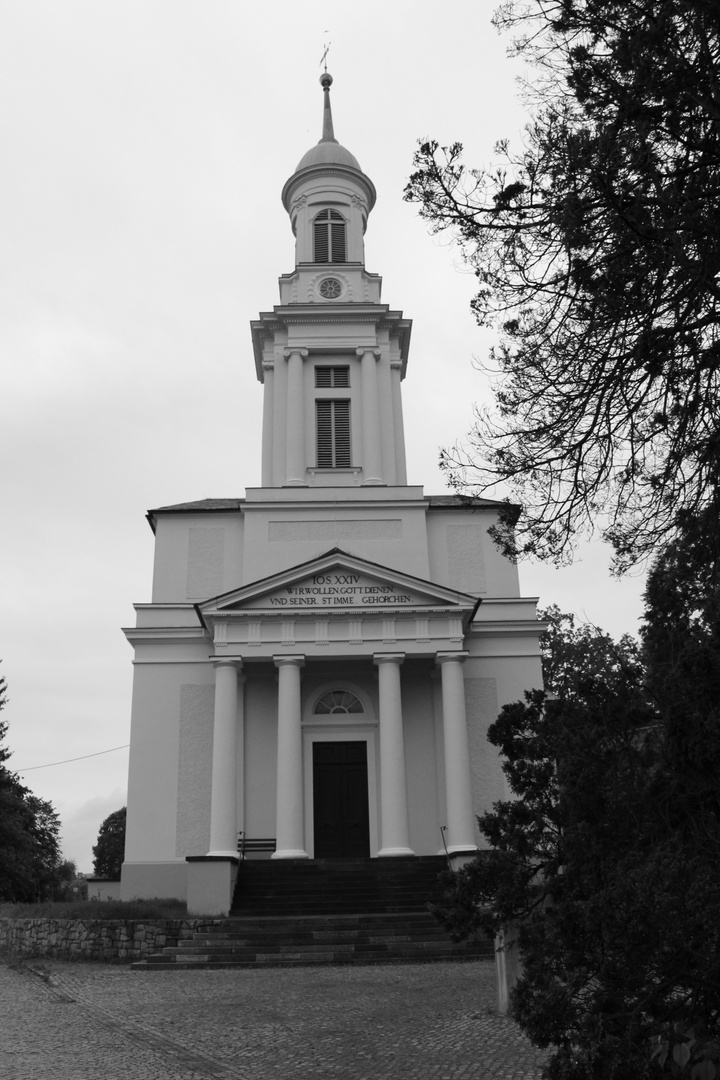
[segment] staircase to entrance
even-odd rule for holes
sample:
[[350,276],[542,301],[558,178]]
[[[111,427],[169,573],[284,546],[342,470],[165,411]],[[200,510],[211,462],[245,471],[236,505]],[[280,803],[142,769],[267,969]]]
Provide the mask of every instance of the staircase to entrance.
[[452,942],[427,911],[427,904],[438,898],[438,875],[447,865],[443,857],[289,860],[246,860],[240,864],[231,915],[210,932],[199,934],[131,966],[138,970],[199,967],[210,968],[368,963],[484,958],[494,955],[490,939],[459,943]]

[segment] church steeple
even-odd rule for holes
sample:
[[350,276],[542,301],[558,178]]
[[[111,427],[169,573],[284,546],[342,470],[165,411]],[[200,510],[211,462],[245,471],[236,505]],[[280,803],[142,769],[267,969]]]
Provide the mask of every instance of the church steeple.
[[400,383],[405,373],[411,323],[380,302],[381,279],[365,270],[363,238],[369,212],[375,203],[375,188],[353,155],[335,139],[330,100],[331,76],[325,71],[320,80],[324,92],[322,138],[302,159],[283,189],[282,197],[296,236],[295,271],[280,278],[280,304],[252,324],[257,374],[264,387],[262,487],[348,489],[360,487],[397,488],[407,486]]

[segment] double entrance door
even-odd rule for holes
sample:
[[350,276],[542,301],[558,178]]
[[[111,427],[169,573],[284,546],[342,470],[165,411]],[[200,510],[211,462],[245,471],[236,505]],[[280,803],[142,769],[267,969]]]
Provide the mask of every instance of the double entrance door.
[[365,741],[353,742],[313,742],[313,801],[314,823],[314,858],[362,858],[370,855],[368,796],[367,745]]

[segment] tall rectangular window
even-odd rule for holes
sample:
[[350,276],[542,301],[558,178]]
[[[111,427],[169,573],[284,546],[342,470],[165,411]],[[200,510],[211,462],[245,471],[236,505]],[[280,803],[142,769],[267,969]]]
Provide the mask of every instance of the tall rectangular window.
[[317,429],[317,468],[336,468],[351,467],[350,420],[350,400],[316,400]]
[[328,209],[319,213],[314,220],[313,224],[314,242],[314,262],[319,263],[344,263],[347,257],[346,250],[346,223],[341,214],[336,211]]
[[349,366],[315,366],[315,384],[316,388],[329,388],[338,387],[345,388],[350,387]]

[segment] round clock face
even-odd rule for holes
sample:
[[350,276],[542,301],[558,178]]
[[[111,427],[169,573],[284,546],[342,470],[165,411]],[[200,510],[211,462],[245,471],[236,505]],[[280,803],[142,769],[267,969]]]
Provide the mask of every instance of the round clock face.
[[342,291],[342,284],[337,278],[326,278],[319,284],[319,291],[322,297],[329,299],[334,299],[339,297]]

